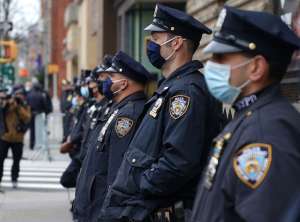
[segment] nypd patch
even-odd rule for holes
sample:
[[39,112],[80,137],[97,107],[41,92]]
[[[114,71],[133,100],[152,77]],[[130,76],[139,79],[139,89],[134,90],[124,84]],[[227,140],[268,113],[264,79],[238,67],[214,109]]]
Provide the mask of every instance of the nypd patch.
[[124,117],[120,117],[116,119],[115,129],[117,136],[121,138],[125,136],[129,133],[132,128],[134,124],[134,121],[131,119]]
[[241,181],[249,187],[255,189],[262,183],[266,176],[269,170],[272,160],[272,146],[268,144],[262,144],[259,143],[255,144],[250,144],[244,147],[237,152],[233,160],[234,171]]
[[170,100],[169,112],[172,118],[177,119],[184,115],[187,111],[189,106],[190,101],[190,97],[183,95],[175,95],[177,96],[173,96]]

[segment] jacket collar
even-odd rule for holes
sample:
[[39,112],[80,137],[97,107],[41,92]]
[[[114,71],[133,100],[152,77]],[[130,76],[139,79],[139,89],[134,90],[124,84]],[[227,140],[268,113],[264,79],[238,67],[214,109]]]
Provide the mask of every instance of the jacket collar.
[[240,113],[243,113],[251,111],[252,112],[257,109],[277,99],[282,98],[281,92],[280,89],[280,85],[278,82],[277,84],[273,84],[264,89],[256,94],[257,97],[257,101],[256,101],[244,109],[236,112]]
[[140,91],[138,92],[136,92],[128,96],[118,103],[114,103],[112,109],[112,110],[119,109],[125,105],[129,102],[139,100],[146,99],[146,94],[145,96],[144,92]]
[[173,72],[168,78],[164,78],[160,79],[158,84],[159,86],[159,88],[155,91],[159,94],[162,94],[166,89],[166,87],[170,86],[175,80],[196,72],[203,67],[203,65],[200,61],[196,60],[193,60],[180,67]]
[[164,85],[168,84],[171,82],[172,82],[177,79],[182,78],[182,77],[190,74],[196,72],[203,67],[203,64],[201,62],[197,60],[193,60],[193,61],[188,62],[174,71],[168,78],[164,78],[161,84]]

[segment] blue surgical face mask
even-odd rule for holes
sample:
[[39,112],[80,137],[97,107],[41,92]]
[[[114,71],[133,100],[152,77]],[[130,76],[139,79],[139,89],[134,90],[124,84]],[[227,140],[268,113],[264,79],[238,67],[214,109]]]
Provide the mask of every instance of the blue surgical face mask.
[[114,95],[115,95],[121,91],[123,89],[120,89],[114,92],[111,89],[111,85],[112,87],[113,83],[116,83],[121,81],[125,79],[115,80],[117,81],[112,81],[112,79],[111,78],[107,78],[103,83],[102,90],[103,88],[103,94],[106,98],[110,100],[113,99]]
[[155,43],[155,42],[150,40],[147,46],[147,55],[149,59],[149,60],[153,66],[159,69],[165,64],[168,59],[169,59],[174,55],[175,51],[168,56],[167,58],[163,58],[160,53],[160,47],[172,41],[179,36],[176,36],[172,38],[159,45],[160,44]]
[[72,107],[78,106],[77,105],[78,103],[76,102],[78,102],[76,97],[73,97],[71,103],[72,101]]
[[241,93],[241,89],[243,88],[251,82],[251,80],[248,80],[240,86],[238,87],[233,86],[230,84],[230,80],[231,70],[233,70],[241,67],[250,63],[253,59],[250,59],[242,63],[232,67],[230,65],[224,64],[220,64],[209,61],[206,64],[204,68],[204,74],[206,82],[208,86],[208,88],[211,94],[220,101],[227,104],[233,104]]
[[89,96],[89,88],[87,86],[83,86],[80,88],[80,92],[81,96],[85,97],[86,98],[90,97]]

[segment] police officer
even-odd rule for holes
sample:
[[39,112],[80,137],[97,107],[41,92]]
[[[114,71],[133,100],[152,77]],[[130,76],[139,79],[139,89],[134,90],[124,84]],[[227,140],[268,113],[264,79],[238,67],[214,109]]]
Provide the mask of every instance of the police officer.
[[86,115],[87,111],[91,105],[95,102],[92,99],[92,95],[90,95],[90,91],[88,85],[90,80],[89,76],[92,70],[81,70],[81,76],[75,87],[75,94],[76,94],[75,98],[76,104],[73,104],[73,118],[71,126],[71,130],[66,142],[61,146],[61,153],[65,153],[65,152],[69,153],[70,157],[72,158],[79,153],[81,142],[86,121]]
[[221,134],[214,139],[210,159],[206,170],[200,183],[194,207],[192,221],[199,222],[233,222],[246,221],[250,222],[281,221],[287,221],[292,222],[300,220],[300,210],[299,206],[300,194],[299,189],[300,167],[300,115],[280,93],[280,82],[286,71],[294,51],[300,48],[300,40],[279,17],[263,12],[248,11],[240,10],[227,6],[221,11],[213,41],[203,50],[207,53],[213,53],[212,60],[208,61],[204,70],[206,80],[211,93],[221,101],[232,105],[236,112],[234,119],[227,125]]
[[[210,34],[211,30],[192,17],[178,10],[161,5],[156,6],[153,22],[144,30],[151,31],[151,40],[147,46],[147,52],[150,62],[161,70],[164,78],[159,84],[158,88],[152,97],[146,104],[144,116],[138,129],[129,146],[118,174],[107,196],[103,211],[107,218],[120,218],[124,217],[138,221],[147,220],[161,221],[166,220],[174,220],[175,214],[177,215],[185,209],[186,216],[189,220],[197,183],[208,153],[208,146],[212,139],[218,132],[218,117],[220,106],[209,93],[202,74],[198,71],[203,65],[198,61],[192,61],[192,57],[199,44],[202,34]],[[176,206],[176,212],[173,211]]]
[[108,100],[104,97],[102,87],[103,78],[104,79],[108,78],[108,74],[104,74],[103,71],[111,66],[112,56],[106,55],[103,60],[103,64],[98,66],[91,72],[89,85],[89,93],[93,96],[89,99],[93,102],[88,102],[91,104],[85,111],[79,120],[78,125],[74,127],[77,128],[77,134],[81,134],[80,139],[80,148],[78,152],[73,157],[71,162],[61,177],[60,181],[63,186],[67,188],[75,187],[77,177],[81,167],[82,162],[84,158],[86,151],[86,143],[89,139],[88,134],[94,129],[97,122],[97,116],[100,116],[104,106],[108,103]]
[[70,125],[72,117],[71,111],[73,95],[73,88],[72,84],[68,81],[64,79],[62,82],[62,94],[60,104],[60,109],[63,114],[63,138],[62,142],[65,142],[70,132]]
[[103,82],[103,92],[106,97],[115,101],[109,113],[109,117],[106,122],[102,125],[101,129],[94,139],[93,145],[88,148],[86,156],[84,160],[80,175],[78,179],[78,183],[84,183],[85,187],[76,187],[76,205],[83,204],[79,201],[85,198],[81,196],[88,196],[88,205],[85,210],[85,215],[81,214],[78,218],[79,221],[86,221],[90,222],[97,221],[104,197],[107,190],[107,186],[111,184],[118,170],[125,152],[138,124],[138,119],[143,109],[146,98],[144,91],[145,84],[148,80],[150,75],[145,68],[122,51],[120,51],[114,56],[112,66],[104,72],[110,72],[110,77]]

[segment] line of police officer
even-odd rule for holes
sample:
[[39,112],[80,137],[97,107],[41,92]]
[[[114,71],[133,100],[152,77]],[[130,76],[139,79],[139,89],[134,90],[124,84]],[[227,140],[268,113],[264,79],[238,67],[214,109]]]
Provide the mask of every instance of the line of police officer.
[[[193,221],[197,222],[220,221],[300,221],[300,191],[299,187],[300,169],[300,115],[280,93],[279,85],[295,50],[300,48],[300,41],[290,29],[277,17],[267,13],[240,10],[227,6],[221,11],[212,42],[204,49],[204,53],[212,53],[212,59],[205,64],[204,75],[198,70],[204,66],[198,61],[191,60],[203,34],[210,34],[211,30],[192,17],[178,10],[158,4],[155,9],[153,21],[145,30],[151,32],[151,39],[147,46],[147,54],[150,61],[154,66],[161,70],[163,78],[158,82],[158,88],[148,101],[144,93],[145,85],[152,77],[143,66],[121,51],[112,57],[106,57],[102,65],[93,70],[89,75],[82,78],[88,87],[81,86],[78,94],[84,96],[93,95],[96,99],[93,104],[87,104],[73,125],[68,142],[74,144],[75,138],[80,142],[79,147],[61,181],[67,187],[76,186],[76,194],[73,206],[74,219],[79,222],[108,221]],[[237,113],[220,134],[223,121],[220,102],[231,105]]]

